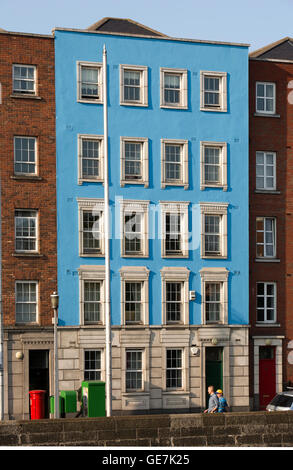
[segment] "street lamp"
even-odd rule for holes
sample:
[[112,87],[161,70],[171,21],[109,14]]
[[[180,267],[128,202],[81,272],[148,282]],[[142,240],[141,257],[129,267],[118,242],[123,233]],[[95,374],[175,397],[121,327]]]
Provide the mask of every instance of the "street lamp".
[[58,342],[57,333],[58,315],[59,295],[55,291],[51,296],[51,305],[54,311],[54,316],[52,320],[54,327],[54,376],[55,374],[54,383],[54,418],[59,418],[59,389],[58,366]]

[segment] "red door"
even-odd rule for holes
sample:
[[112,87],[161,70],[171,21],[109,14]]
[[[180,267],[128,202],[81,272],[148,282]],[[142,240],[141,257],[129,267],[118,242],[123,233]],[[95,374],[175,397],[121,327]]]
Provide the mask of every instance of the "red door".
[[260,410],[264,410],[269,403],[276,394],[276,370],[275,351],[274,347],[267,346],[265,347],[260,347],[259,354],[259,402]]

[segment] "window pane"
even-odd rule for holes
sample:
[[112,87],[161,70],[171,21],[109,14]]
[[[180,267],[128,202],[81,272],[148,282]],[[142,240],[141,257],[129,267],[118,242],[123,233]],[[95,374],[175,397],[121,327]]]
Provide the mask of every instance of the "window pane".
[[135,71],[125,70],[124,73],[124,100],[127,101],[140,101],[140,80],[141,74],[139,71]]
[[126,390],[142,390],[142,351],[126,351]]
[[166,351],[166,388],[182,388],[182,350],[170,349]]

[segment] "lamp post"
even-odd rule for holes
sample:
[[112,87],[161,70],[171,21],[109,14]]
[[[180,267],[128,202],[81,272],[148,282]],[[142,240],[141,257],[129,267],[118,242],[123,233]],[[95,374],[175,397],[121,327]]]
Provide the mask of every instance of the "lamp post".
[[54,316],[52,322],[54,325],[54,398],[54,418],[59,418],[59,389],[58,366],[58,340],[57,333],[58,315],[59,295],[55,291],[51,296],[51,305],[54,311]]

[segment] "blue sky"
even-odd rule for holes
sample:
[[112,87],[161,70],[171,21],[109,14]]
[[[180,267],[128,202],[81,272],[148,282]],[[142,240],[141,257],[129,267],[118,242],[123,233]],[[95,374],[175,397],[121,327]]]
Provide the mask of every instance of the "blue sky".
[[126,18],[130,18],[174,37],[213,40],[246,43],[251,45],[251,51],[287,36],[293,37],[293,0],[205,0],[60,0],[0,0],[0,28],[12,31],[51,34],[53,27],[62,27],[83,29],[102,18],[107,16]]

